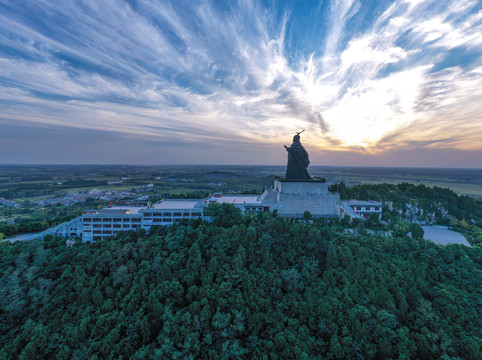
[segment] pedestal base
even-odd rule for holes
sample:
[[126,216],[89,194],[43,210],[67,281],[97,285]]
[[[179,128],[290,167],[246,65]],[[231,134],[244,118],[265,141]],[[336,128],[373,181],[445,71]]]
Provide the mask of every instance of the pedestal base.
[[270,210],[278,210],[279,215],[296,217],[302,216],[305,211],[309,211],[315,217],[325,216],[326,217],[337,216],[337,204],[340,199],[339,194],[333,194],[329,192],[325,178],[314,178],[311,180],[288,180],[280,177],[276,177],[274,183],[273,189],[267,190],[262,197],[262,202],[270,207]]

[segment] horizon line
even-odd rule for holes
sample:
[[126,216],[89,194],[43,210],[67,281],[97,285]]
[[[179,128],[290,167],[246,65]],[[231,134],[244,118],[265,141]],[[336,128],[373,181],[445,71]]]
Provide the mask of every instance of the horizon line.
[[[245,166],[256,167],[286,167],[286,165],[264,164],[189,164],[181,164],[177,163],[169,164],[132,164],[124,163],[126,164],[117,163],[94,164],[84,163],[71,164],[65,163],[40,163],[36,164],[28,163],[9,163],[5,164],[0,164],[0,167],[17,166],[94,166],[92,167],[101,166],[116,166],[139,167],[156,167],[179,166],[188,166],[198,167],[207,166],[227,166],[232,167],[236,166],[241,167]],[[310,165],[309,167],[345,168],[381,168],[404,169],[430,169],[453,170],[482,170],[482,167],[445,167],[423,166],[398,166],[354,165]]]

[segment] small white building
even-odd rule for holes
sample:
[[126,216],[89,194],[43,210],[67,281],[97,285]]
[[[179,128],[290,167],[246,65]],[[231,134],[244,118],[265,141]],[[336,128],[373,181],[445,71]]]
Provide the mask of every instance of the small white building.
[[380,220],[382,216],[382,203],[380,202],[369,200],[367,201],[363,200],[359,200],[353,199],[355,200],[348,200],[343,202],[350,207],[356,214],[361,216],[366,219],[370,217],[372,214],[376,214]]

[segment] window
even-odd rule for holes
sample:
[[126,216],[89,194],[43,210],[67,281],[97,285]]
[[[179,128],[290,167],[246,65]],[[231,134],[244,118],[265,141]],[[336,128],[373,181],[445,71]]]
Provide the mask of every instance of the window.
[[153,214],[149,212],[144,212],[144,216],[150,216],[148,217],[153,216]]
[[103,233],[104,234],[113,234],[111,233],[113,232],[109,231],[104,230]]
[[141,219],[139,218],[133,218],[131,219],[133,223],[135,222],[139,223],[137,222],[141,222]]
[[128,224],[123,224],[123,228],[130,228],[130,225]]
[[137,224],[133,224],[132,227],[133,228],[137,228],[141,226]]
[[361,211],[361,207],[356,207],[357,212],[358,211]]
[[92,218],[83,218],[83,222],[88,222],[92,221]]
[[157,216],[158,217],[163,215],[160,213],[153,213],[152,217],[153,216]]
[[98,241],[102,239],[102,237],[100,236],[94,236],[93,239],[94,241]]
[[101,220],[101,218],[93,218],[93,221],[96,222],[100,222]]
[[94,229],[93,234],[100,234],[103,232],[99,230],[95,230]]
[[128,218],[123,218],[123,222],[128,222],[131,220]]
[[173,216],[181,217],[182,215],[182,213],[176,212],[178,213],[174,213]]
[[100,224],[95,224],[94,223],[93,228],[100,228],[103,226]]
[[365,207],[365,211],[369,211],[372,209],[369,207]]
[[114,224],[113,227],[116,228],[121,228],[121,225],[119,224]]
[[160,222],[163,220],[160,218],[154,218],[153,221],[156,222]]
[[195,217],[200,217],[203,215],[200,213],[192,213],[192,216]]
[[374,209],[375,211],[379,211],[380,209],[380,207],[375,207]]
[[164,218],[163,217],[162,222],[171,222],[171,218]]
[[166,212],[165,211],[164,216],[172,216],[171,212]]
[[190,217],[191,214],[189,213],[183,213],[183,216],[186,217]]
[[105,222],[109,222],[112,221],[112,218],[103,218],[104,223]]
[[110,224],[104,224],[104,228],[110,228],[113,226]]
[[123,220],[120,218],[113,218],[114,223],[115,222],[119,222]]

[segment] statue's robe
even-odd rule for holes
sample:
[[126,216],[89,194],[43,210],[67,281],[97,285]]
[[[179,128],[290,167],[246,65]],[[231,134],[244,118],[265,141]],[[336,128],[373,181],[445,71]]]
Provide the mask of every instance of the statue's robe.
[[300,141],[294,141],[291,146],[287,148],[288,154],[288,162],[286,171],[285,178],[289,180],[292,179],[312,179],[308,173],[307,168],[310,163],[308,154],[302,145]]

